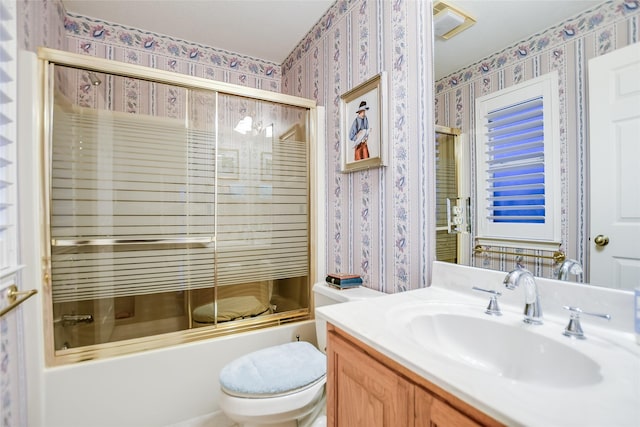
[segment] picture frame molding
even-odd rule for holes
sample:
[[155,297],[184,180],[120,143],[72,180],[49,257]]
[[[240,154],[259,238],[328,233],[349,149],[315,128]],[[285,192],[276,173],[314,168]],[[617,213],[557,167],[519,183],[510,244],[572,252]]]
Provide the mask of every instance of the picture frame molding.
[[[354,87],[340,96],[341,139],[340,143],[341,155],[341,172],[345,173],[384,166],[387,152],[387,94],[386,72],[381,72]],[[352,160],[351,148],[349,142],[348,134],[354,119],[354,112],[362,98],[374,99],[377,103],[368,111],[376,111],[375,116],[366,113],[370,123],[374,122],[371,128],[377,130],[377,146],[369,146],[369,151],[373,153],[370,158],[361,160]]]

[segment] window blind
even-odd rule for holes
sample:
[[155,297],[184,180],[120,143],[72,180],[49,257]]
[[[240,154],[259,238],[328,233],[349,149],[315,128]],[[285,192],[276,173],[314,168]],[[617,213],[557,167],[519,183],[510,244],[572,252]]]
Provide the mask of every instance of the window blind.
[[486,185],[488,220],[497,223],[526,223],[533,224],[545,222],[545,173],[543,97],[538,97],[489,112],[485,116],[487,129],[485,159],[487,174]]
[[15,166],[16,154],[16,92],[16,60],[15,19],[13,15],[15,3],[2,1],[0,5],[0,275],[14,271],[17,266],[17,254],[15,249],[17,245],[16,220],[16,170]]

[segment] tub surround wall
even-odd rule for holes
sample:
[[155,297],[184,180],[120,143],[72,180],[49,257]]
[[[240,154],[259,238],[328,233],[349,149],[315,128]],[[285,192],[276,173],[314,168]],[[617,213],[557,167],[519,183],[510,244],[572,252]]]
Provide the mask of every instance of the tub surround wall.
[[[475,124],[475,99],[555,70],[559,73],[561,156],[561,248],[569,258],[574,258],[582,265],[587,265],[588,261],[588,156],[588,115],[587,70],[590,59],[640,41],[640,8],[637,1],[616,0],[606,2],[501,50],[436,82],[436,124],[461,129],[464,134],[469,135],[472,149],[471,176],[475,178],[475,160],[473,128]],[[473,266],[501,270],[506,270],[515,267],[514,256],[492,256],[484,254],[473,258]],[[538,258],[526,258],[522,263],[538,277],[556,277],[559,266],[552,261]],[[475,199],[475,179],[471,186]],[[522,253],[540,253],[530,250],[523,250]]]

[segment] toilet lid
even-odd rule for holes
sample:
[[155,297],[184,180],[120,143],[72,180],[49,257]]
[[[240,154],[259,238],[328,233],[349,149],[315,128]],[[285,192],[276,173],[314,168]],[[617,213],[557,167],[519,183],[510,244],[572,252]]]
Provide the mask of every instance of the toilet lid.
[[287,394],[315,383],[326,375],[326,356],[310,343],[301,341],[288,343],[267,348],[247,354],[227,364],[220,372],[219,379],[223,391],[229,395],[241,397],[272,397],[278,395]]

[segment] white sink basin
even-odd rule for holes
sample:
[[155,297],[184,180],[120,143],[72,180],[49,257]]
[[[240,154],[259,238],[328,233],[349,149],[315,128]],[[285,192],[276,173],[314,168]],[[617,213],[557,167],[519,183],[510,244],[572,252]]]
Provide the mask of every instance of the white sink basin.
[[[632,332],[633,296],[630,292],[542,279],[538,283],[544,309],[544,325],[528,325],[523,322],[523,290],[505,291],[500,300],[503,316],[495,317],[484,314],[489,298],[472,290],[472,285],[488,289],[500,289],[504,274],[500,272],[435,262],[432,286],[357,302],[317,307],[317,315],[416,375],[421,385],[432,384],[483,412],[502,424],[510,426],[597,426],[640,427],[640,349]],[[584,305],[584,309],[611,314],[612,322],[586,317],[582,319],[586,340],[569,339],[562,334],[571,316],[561,307],[568,304]]]
[[539,333],[539,328],[552,327],[545,325],[527,325],[514,318],[508,319],[504,316],[492,318],[483,314],[471,315],[449,312],[441,312],[430,310],[430,312],[403,316],[409,337],[426,350],[477,370],[507,379],[534,384],[560,388],[578,387],[597,383],[603,380],[599,364],[583,353],[571,347],[572,342],[568,338],[566,344],[562,343],[561,329],[556,333],[560,337],[556,340]]

